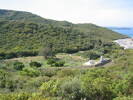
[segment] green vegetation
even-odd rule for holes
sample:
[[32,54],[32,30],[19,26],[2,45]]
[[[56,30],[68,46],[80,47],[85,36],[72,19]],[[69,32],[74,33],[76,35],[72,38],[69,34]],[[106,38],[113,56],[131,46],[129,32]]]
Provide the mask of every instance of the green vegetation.
[[30,62],[30,66],[33,67],[41,67],[43,65],[41,63],[37,62]]
[[24,64],[21,62],[14,62],[14,69],[18,70],[22,70],[24,68]]
[[36,69],[32,68],[28,67],[30,68],[25,68],[19,73],[22,75],[24,75],[32,77],[36,77],[40,75],[40,72]]
[[92,24],[74,24],[66,22],[61,22],[45,19],[42,18],[38,16],[27,12],[23,12],[6,10],[0,10],[0,59],[6,59],[18,57],[29,56],[33,56],[37,55],[40,51],[41,50],[45,52],[41,53],[42,55],[46,57],[50,55],[51,55],[49,47],[50,45],[50,48],[52,44],[52,54],[63,52],[68,53],[74,53],[81,50],[88,50],[93,49],[98,47],[102,47],[105,43],[109,42],[115,39],[123,38],[127,37],[120,34],[114,32],[105,28],[100,27]]
[[[117,48],[117,50],[114,46],[115,49],[110,50],[109,55],[112,54],[114,60],[110,64],[105,66],[106,67],[86,68],[81,68],[83,67],[78,68],[74,67],[70,68],[60,67],[45,67],[45,64],[40,67],[35,67],[29,66],[30,62],[26,60],[28,64],[24,63],[22,63],[26,66],[21,70],[17,70],[13,68],[15,67],[10,66],[15,62],[17,62],[13,60],[9,60],[0,63],[1,67],[0,68],[0,96],[1,100],[9,100],[9,96],[11,100],[19,100],[21,97],[21,100],[75,100],[80,100],[85,98],[88,100],[132,100],[133,98],[133,83],[132,85],[133,79],[133,75],[132,73],[133,69],[133,65],[132,61],[133,57],[133,50],[122,50],[121,48]],[[73,57],[80,54],[81,56],[81,52],[70,56]],[[55,64],[56,60],[57,59],[50,59],[55,61],[54,62]],[[62,55],[58,55],[59,58]],[[44,61],[47,62],[46,58]],[[35,59],[34,61],[38,62]],[[19,60],[22,61],[24,60]]]
[[[74,24],[64,21],[61,22],[52,20],[45,19],[33,14],[27,12],[23,12],[6,10],[0,10],[0,100],[86,100],[133,100],[133,60],[133,50],[125,50],[112,42],[112,40],[127,37],[116,33],[110,30],[91,24]],[[96,67],[90,68],[84,67],[81,65],[89,59],[97,59],[102,56],[112,59],[111,60],[113,61],[103,66]]]
[[59,67],[63,67],[65,63],[65,62],[58,59],[52,58],[51,58],[47,60],[47,64],[51,66]]

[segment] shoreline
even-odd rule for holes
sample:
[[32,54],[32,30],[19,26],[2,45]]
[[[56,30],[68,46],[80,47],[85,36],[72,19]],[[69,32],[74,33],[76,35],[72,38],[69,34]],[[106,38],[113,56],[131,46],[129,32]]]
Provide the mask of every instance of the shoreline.
[[122,47],[124,47],[124,49],[133,49],[133,38],[131,37],[132,38],[128,37],[130,38],[120,39],[113,41],[114,42],[118,44]]

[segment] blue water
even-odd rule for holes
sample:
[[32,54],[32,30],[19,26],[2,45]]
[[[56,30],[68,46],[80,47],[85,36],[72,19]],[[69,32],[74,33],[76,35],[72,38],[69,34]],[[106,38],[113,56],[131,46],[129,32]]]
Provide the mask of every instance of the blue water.
[[124,35],[126,35],[130,37],[133,37],[133,28],[125,29],[124,28],[122,29],[111,28],[111,30],[115,31]]

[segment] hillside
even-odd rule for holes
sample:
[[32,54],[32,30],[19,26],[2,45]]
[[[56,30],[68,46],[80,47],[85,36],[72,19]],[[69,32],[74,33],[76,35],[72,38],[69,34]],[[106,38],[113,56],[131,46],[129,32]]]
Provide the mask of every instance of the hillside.
[[69,22],[63,21],[58,21],[46,19],[43,18],[34,14],[27,12],[16,11],[8,10],[0,10],[0,55],[1,57],[5,56],[5,53],[15,53],[20,52],[18,53],[27,52],[32,52],[36,53],[30,55],[36,55],[42,47],[43,47],[47,44],[52,44],[55,52],[63,52],[72,53],[81,50],[87,50],[95,48],[101,46],[106,43],[116,39],[125,38],[126,36],[119,34],[108,29],[91,24],[73,24]]

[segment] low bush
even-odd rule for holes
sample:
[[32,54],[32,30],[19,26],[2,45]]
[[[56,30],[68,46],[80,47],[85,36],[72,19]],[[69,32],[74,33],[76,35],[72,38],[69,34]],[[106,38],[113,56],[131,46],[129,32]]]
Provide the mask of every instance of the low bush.
[[21,74],[24,75],[26,75],[32,77],[36,77],[40,75],[40,71],[36,69],[30,68],[24,68],[22,72],[21,70]]
[[45,82],[43,83],[40,88],[41,92],[41,94],[49,97],[56,96],[58,95],[58,92],[60,88],[59,89],[61,82],[62,81],[56,80],[51,80],[47,82]]
[[30,65],[32,67],[41,67],[43,65],[41,63],[37,62],[33,61],[35,62],[30,62],[29,66]]
[[54,64],[56,67],[60,67],[64,66],[65,62],[63,61],[59,61]]
[[60,60],[57,60],[53,58],[47,60],[47,64],[51,66],[60,67],[64,66],[65,62]]
[[52,66],[53,65],[56,63],[55,59],[51,58],[47,60],[47,64]]
[[65,82],[62,84],[61,84],[59,92],[61,94],[59,95],[67,99],[68,100],[81,100],[81,99],[83,96],[83,92],[81,88],[81,84],[80,80],[76,79],[72,79],[74,80],[69,80]]
[[15,63],[14,61],[13,67],[14,65],[14,69],[19,70],[21,70],[25,67],[23,63],[21,62],[16,61]]

